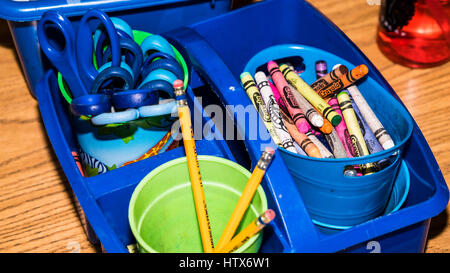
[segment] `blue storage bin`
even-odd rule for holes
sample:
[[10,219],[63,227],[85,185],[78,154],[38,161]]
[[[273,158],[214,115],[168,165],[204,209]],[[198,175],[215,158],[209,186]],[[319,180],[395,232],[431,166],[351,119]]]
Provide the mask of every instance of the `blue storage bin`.
[[[369,76],[398,100],[393,90],[371,63],[346,36],[310,5],[301,0],[268,0],[204,21],[162,33],[176,47],[189,63],[191,84],[187,90],[188,102],[194,117],[202,114],[202,124],[214,124],[204,111],[208,104],[237,105],[250,105],[251,103],[237,80],[249,59],[263,49],[276,44],[285,43],[304,44],[325,50],[354,64],[366,64],[371,71]],[[275,155],[262,183],[268,200],[268,207],[275,210],[277,218],[265,229],[261,252],[368,252],[372,250],[372,241],[378,242],[381,252],[419,252],[424,250],[430,219],[444,209],[448,201],[448,189],[437,164],[419,128],[414,122],[412,134],[402,153],[403,162],[400,169],[402,180],[395,186],[388,205],[393,207],[382,216],[341,231],[319,227],[314,223],[279,151]],[[123,167],[89,178],[82,176],[72,155],[76,142],[65,102],[59,91],[54,71],[45,69],[45,73],[35,87],[36,94],[44,125],[59,161],[73,190],[91,228],[90,239],[94,241],[96,236],[106,252],[128,252],[127,246],[135,242],[128,223],[128,206],[133,190],[146,174],[158,166],[170,160],[184,156],[184,151],[181,147]],[[234,121],[238,132],[244,140],[225,141],[208,135],[196,142],[198,154],[218,156],[233,160],[250,169],[258,162],[262,146],[269,145],[264,139],[251,140],[248,121],[235,117]],[[134,29],[157,33],[144,19],[146,10],[135,10],[138,15],[126,11],[120,12],[117,5],[110,15],[123,16]],[[276,24],[265,21],[271,14],[283,18]],[[406,199],[403,193],[409,184],[409,193]],[[256,110],[252,109],[252,113],[257,115]],[[403,202],[402,208],[396,207]],[[220,132],[223,136],[228,132]]]
[[35,92],[35,85],[44,73],[51,66],[45,56],[41,54],[38,42],[36,30],[37,22],[45,11],[55,9],[62,11],[72,21],[77,22],[88,9],[95,8],[108,12],[108,15],[124,19],[136,29],[146,29],[151,33],[160,33],[228,12],[231,7],[231,0],[172,0],[156,1],[152,0],[110,1],[89,0],[83,1],[50,0],[28,1],[17,1],[1,0],[0,18],[7,20],[28,86],[33,96]]
[[[398,97],[386,81],[369,60],[337,27],[305,1],[299,0],[267,0],[227,14],[191,25],[189,27],[173,31],[167,34],[179,42],[189,55],[194,68],[217,93],[218,99],[225,105],[251,105],[250,101],[242,88],[238,79],[250,59],[263,49],[280,44],[300,44],[321,49],[337,56],[353,64],[367,64],[370,72],[368,76],[403,107]],[[379,245],[380,252],[423,252],[425,245],[430,219],[441,212],[447,205],[449,197],[447,185],[428,145],[416,123],[413,122],[412,133],[402,152],[402,158],[407,168],[410,184],[409,193],[403,205],[400,209],[341,231],[319,227],[315,225],[306,209],[304,201],[299,195],[292,177],[272,166],[269,170],[263,185],[269,189],[276,206],[281,213],[273,225],[275,230],[281,230],[284,236],[277,239],[266,237],[268,244],[262,246],[261,251],[310,252],[332,252],[336,251],[359,252],[370,252],[374,243]],[[237,121],[237,128],[245,137],[245,144],[252,163],[256,162],[262,143],[261,139],[250,141],[248,131],[249,125],[242,121]],[[274,247],[276,240],[288,242],[280,244],[281,248]],[[266,18],[279,18],[275,23]],[[402,176],[406,174],[402,167]]]

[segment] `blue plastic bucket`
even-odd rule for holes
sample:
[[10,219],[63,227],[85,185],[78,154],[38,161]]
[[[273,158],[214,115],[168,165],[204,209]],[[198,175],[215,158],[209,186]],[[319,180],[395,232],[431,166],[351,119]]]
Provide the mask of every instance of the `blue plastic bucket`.
[[[326,159],[314,158],[292,153],[284,149],[280,148],[284,160],[293,178],[313,221],[326,226],[351,226],[362,223],[381,215],[385,211],[401,161],[401,152],[411,135],[413,127],[412,120],[406,109],[372,78],[368,77],[357,84],[359,89],[389,134],[396,144],[393,148],[363,157],[353,158]],[[259,67],[271,60],[283,59],[300,55],[306,70],[300,75],[309,85],[316,80],[315,69],[315,61],[324,59],[330,67],[340,63],[351,69],[360,64],[352,64],[337,56],[313,47],[293,44],[282,44],[273,46],[259,52],[248,62],[244,70],[254,74]],[[375,162],[387,158],[392,161],[389,166],[373,174],[359,177],[344,176],[344,169],[349,166]]]

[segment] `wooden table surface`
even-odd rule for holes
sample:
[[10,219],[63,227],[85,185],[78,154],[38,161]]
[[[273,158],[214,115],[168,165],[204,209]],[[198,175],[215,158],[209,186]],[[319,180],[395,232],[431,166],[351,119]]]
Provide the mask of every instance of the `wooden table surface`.
[[[39,114],[37,103],[29,94],[6,22],[0,21],[0,98],[0,252],[96,252],[100,250],[88,242],[78,217],[68,183],[49,142]],[[413,70],[393,63],[383,56],[375,42],[376,29],[379,6],[367,4],[366,0],[348,1],[328,0],[310,1],[349,36],[372,61],[396,91],[420,127],[434,154],[446,180],[450,182],[450,140],[448,143],[449,127],[447,122],[450,106],[450,63],[431,69]],[[432,219],[426,252],[450,252],[450,229],[447,208],[444,212]]]

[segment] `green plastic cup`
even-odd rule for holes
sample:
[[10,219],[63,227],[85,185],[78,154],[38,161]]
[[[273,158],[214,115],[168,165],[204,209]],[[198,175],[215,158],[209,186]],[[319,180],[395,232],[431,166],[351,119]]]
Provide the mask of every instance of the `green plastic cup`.
[[[168,162],[156,168],[143,179],[136,188],[131,198],[129,208],[129,221],[132,232],[136,239],[139,252],[154,253],[194,253],[203,252],[202,244],[191,186],[186,157],[182,157]],[[202,155],[198,157],[214,243],[217,243],[230,217],[251,174],[247,169],[232,161],[218,157]],[[259,186],[237,230],[236,234],[254,220],[267,209],[267,201],[266,196],[261,186]],[[260,247],[262,239],[262,232],[260,232],[235,251],[235,253],[257,253]]]

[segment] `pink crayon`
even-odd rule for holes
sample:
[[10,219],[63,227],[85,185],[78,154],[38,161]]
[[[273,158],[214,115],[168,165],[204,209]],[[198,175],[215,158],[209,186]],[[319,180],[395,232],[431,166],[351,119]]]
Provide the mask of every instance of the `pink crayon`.
[[283,100],[282,99],[278,89],[276,87],[272,82],[268,81],[273,93],[275,100],[277,103],[280,109],[281,110],[287,115],[289,116],[289,113],[285,105]]
[[279,91],[281,97],[291,117],[299,131],[303,133],[307,133],[311,128],[309,124],[303,111],[299,107],[289,86],[286,80],[280,70],[278,65],[274,61],[270,61],[267,65],[268,70],[276,87]]
[[[350,136],[347,128],[345,122],[340,122],[335,128],[339,138],[344,145],[343,145],[345,149],[346,153],[349,158],[353,158],[356,154],[353,150],[353,146],[351,142]],[[328,100],[328,104],[337,112],[337,114],[341,116],[342,120],[344,120],[343,117],[342,113],[339,107],[339,104],[335,96],[333,97],[332,97]]]

